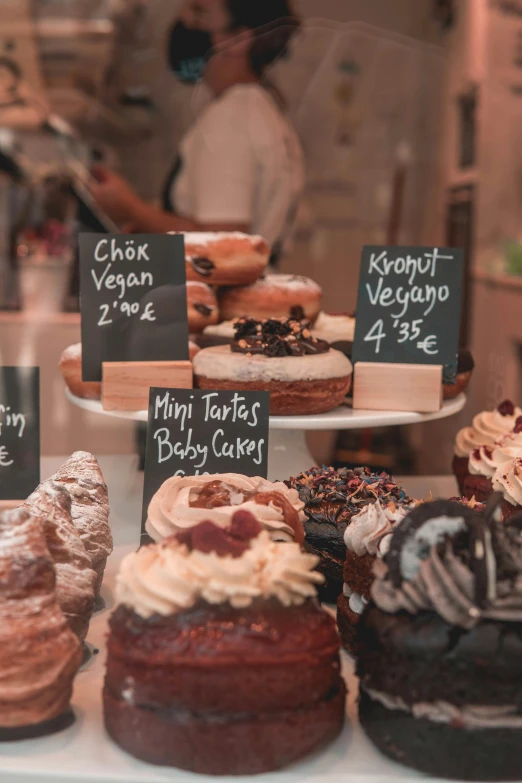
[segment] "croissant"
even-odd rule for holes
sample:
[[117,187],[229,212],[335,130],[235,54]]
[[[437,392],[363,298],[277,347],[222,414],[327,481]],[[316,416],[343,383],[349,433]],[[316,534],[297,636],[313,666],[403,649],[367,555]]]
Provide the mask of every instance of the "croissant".
[[52,477],[52,481],[61,484],[69,493],[72,501],[71,514],[73,523],[81,537],[92,566],[97,575],[95,586],[95,596],[99,595],[107,559],[113,549],[113,541],[109,523],[109,508],[108,491],[96,458],[92,454],[85,452],[76,452],[65,462],[57,473]]
[[9,740],[46,734],[63,727],[71,722],[70,702],[74,677],[82,661],[82,645],[70,628],[57,600],[55,589],[55,572],[40,519],[23,506],[0,515],[0,739]]
[[91,562],[79,533],[72,522],[71,513],[71,497],[68,491],[61,485],[50,480],[41,484],[24,504],[27,509],[40,519],[43,528],[48,549],[55,566],[56,578],[56,598],[72,630],[82,642],[86,637],[94,606],[94,592],[97,576],[91,566]]

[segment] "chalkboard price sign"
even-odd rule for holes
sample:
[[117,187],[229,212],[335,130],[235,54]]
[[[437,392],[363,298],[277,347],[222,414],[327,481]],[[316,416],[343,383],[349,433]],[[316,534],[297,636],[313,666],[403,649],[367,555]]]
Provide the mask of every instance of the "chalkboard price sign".
[[102,362],[165,361],[177,361],[188,360],[188,332],[184,241],[182,235],[130,235],[80,234],[80,275],[82,330],[82,375],[84,381],[102,381]]
[[353,354],[354,362],[433,364],[456,366],[459,338],[464,258],[462,249],[448,248],[367,246],[363,248],[357,307],[357,315]]
[[23,500],[32,493],[40,481],[40,435],[39,368],[31,367],[0,367],[0,500]]
[[143,508],[143,525],[146,520],[147,509],[153,496],[165,481],[175,475],[198,475],[233,472],[252,477],[256,476],[267,477],[267,467],[270,396],[268,392],[246,392],[168,389],[151,388],[147,435]]

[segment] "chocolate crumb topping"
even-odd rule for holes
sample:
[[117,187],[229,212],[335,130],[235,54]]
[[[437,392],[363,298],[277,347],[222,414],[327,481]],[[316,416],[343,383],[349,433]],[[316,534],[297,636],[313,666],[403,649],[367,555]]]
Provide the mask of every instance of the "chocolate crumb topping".
[[335,526],[344,526],[364,507],[379,500],[385,505],[392,502],[398,505],[411,505],[413,501],[407,495],[403,489],[397,485],[388,473],[372,473],[369,468],[341,469],[315,467],[306,472],[285,482],[291,488],[297,489],[301,500],[305,505],[305,512],[310,520]]
[[232,344],[232,351],[252,355],[263,355],[268,357],[301,356],[327,353],[330,349],[330,345],[325,341],[312,337],[307,323],[302,323],[297,319],[277,318],[260,321],[244,317],[235,321],[235,339]]
[[195,310],[205,317],[207,317],[211,315],[213,311],[213,308],[206,305],[202,303],[195,303],[193,306]]
[[194,271],[203,277],[209,277],[215,268],[214,262],[207,258],[201,257],[196,257],[194,258],[190,257],[189,261]]

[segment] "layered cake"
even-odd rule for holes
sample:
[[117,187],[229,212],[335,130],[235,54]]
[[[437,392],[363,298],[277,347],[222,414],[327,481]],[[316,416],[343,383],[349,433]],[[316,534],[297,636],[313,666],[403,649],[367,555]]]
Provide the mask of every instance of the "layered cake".
[[451,501],[439,501],[418,506],[394,531],[388,554],[375,565],[376,579],[371,590],[372,602],[363,614],[358,626],[358,673],[361,683],[359,714],[363,729],[386,756],[433,776],[470,780],[520,780],[522,773],[520,746],[522,739],[522,547],[521,526],[497,523],[493,513],[488,517]]
[[344,536],[353,518],[367,507],[379,502],[382,509],[395,508],[394,514],[401,515],[400,506],[408,506],[412,502],[403,489],[396,484],[391,476],[385,473],[372,473],[368,468],[340,469],[315,467],[285,483],[290,487],[297,490],[305,508],[306,519],[304,523],[305,537],[305,549],[319,557],[319,570],[325,577],[325,584],[318,590],[322,600],[335,603],[342,592],[344,582],[343,573],[347,552]]
[[41,521],[26,508],[22,507],[0,515],[0,741],[11,741],[36,737],[56,732],[69,726],[75,720],[70,705],[74,677],[82,661],[82,647],[79,640],[70,628],[58,602],[55,589],[56,579],[52,558],[47,547]]
[[468,465],[470,456],[474,450],[483,446],[491,446],[501,437],[514,429],[517,420],[522,414],[522,409],[516,406],[510,400],[505,400],[495,410],[481,412],[474,417],[472,425],[464,428],[459,431],[456,438],[454,450],[453,469],[459,484],[460,492],[464,494],[464,481],[469,474]]
[[351,386],[352,364],[341,352],[331,349],[328,343],[313,338],[308,328],[299,321],[290,319],[271,319],[263,322],[243,317],[235,323],[235,338],[230,346],[224,345],[203,349],[194,359],[195,382],[198,388],[217,390],[270,391],[270,411],[272,415],[302,415],[323,413],[333,409],[342,403]]
[[164,482],[149,504],[146,526],[146,532],[156,542],[208,520],[223,528],[228,527],[237,509],[251,511],[273,540],[303,542],[304,505],[299,498],[297,491],[280,482],[272,483],[260,477],[252,478],[237,474],[221,474],[197,476],[175,476]]
[[111,618],[104,700],[105,725],[112,739],[129,753],[149,763],[172,766],[202,774],[223,775],[258,774],[286,766],[325,746],[340,733],[344,719],[345,686],[340,674],[339,643],[333,619],[317,605],[315,586],[322,578],[313,570],[317,559],[301,551],[297,543],[275,543],[251,514],[238,510],[227,529],[208,521],[128,556],[123,562],[117,582],[118,607]]
[[80,535],[73,523],[71,515],[71,496],[64,487],[50,480],[41,484],[24,504],[28,511],[40,521],[50,555],[53,561],[56,575],[56,598],[72,630],[82,642],[86,637],[94,607],[94,594],[96,582],[96,575]]

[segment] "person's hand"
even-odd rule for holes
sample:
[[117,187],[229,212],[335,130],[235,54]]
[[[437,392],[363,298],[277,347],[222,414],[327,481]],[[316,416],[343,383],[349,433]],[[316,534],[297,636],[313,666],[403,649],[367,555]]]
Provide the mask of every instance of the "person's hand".
[[101,165],[97,165],[91,170],[92,178],[89,186],[92,195],[102,210],[117,224],[122,228],[131,229],[137,219],[142,203],[138,195],[126,181],[111,170]]

